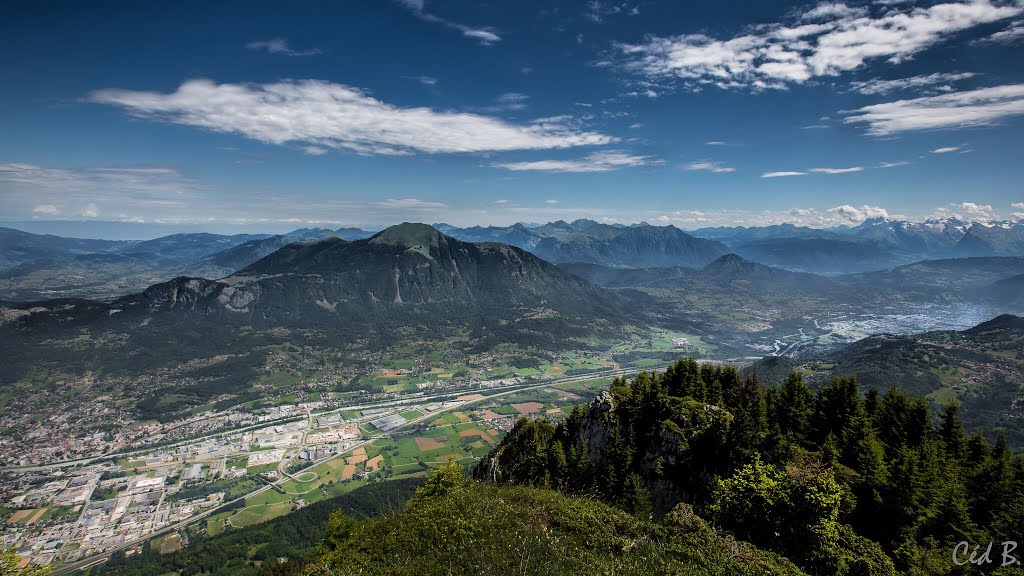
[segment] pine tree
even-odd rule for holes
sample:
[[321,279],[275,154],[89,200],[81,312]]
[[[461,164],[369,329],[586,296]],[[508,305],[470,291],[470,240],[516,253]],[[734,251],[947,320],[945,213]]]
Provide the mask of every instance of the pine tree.
[[621,496],[618,501],[620,507],[628,512],[644,517],[648,517],[652,509],[650,494],[645,485],[642,478],[638,474],[634,472],[627,476],[623,485]]
[[802,375],[794,370],[787,378],[777,394],[777,404],[773,411],[780,430],[793,443],[800,445],[804,443],[810,429],[814,398],[813,392],[803,379]]
[[967,454],[967,440],[959,403],[952,399],[943,409],[941,415],[941,426],[939,432],[945,447],[946,453],[956,460],[959,465],[963,465]]

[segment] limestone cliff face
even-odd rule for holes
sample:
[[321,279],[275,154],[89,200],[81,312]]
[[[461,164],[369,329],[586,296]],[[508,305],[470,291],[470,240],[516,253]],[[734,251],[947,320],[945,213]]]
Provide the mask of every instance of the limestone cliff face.
[[[553,443],[562,442],[564,453],[568,454],[567,443],[577,452],[585,445],[595,480],[613,470],[620,478],[627,473],[638,473],[646,483],[656,513],[665,513],[681,501],[691,500],[694,494],[704,489],[712,476],[711,471],[697,466],[696,462],[714,462],[713,455],[723,448],[733,415],[720,407],[684,398],[668,398],[661,404],[657,415],[630,415],[627,410],[618,406],[616,395],[604,390],[587,405],[580,420],[556,432],[552,426],[517,426],[494,451],[480,462],[475,474],[478,479],[499,482],[543,483],[554,473],[549,458]],[[566,438],[564,434],[572,434],[577,425],[576,437]],[[624,444],[630,455],[623,457]]]
[[[707,470],[693,468],[695,451],[712,449],[723,441],[732,419],[729,412],[717,406],[689,400],[678,400],[674,403],[671,416],[657,424],[654,442],[633,457],[639,462],[639,472],[646,481],[655,511],[666,512],[679,502],[688,499],[699,486],[694,485],[694,479],[700,484],[710,481],[711,475]],[[614,426],[619,425],[614,398],[610,391],[604,391],[587,406],[579,440],[586,441],[589,451],[592,469],[599,470],[606,466],[608,455],[607,445]]]

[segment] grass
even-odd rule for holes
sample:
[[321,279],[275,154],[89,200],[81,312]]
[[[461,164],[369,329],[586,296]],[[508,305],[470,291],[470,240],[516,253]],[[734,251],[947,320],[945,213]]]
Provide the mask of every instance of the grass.
[[277,469],[278,464],[274,463],[268,464],[253,466],[247,468],[247,473],[253,475],[260,474],[264,472],[272,471]]
[[294,505],[290,502],[282,502],[278,503],[249,507],[241,510],[230,518],[231,525],[238,528],[242,528],[266,521],[279,516],[286,514],[291,511]]
[[276,490],[271,489],[264,492],[253,497],[247,498],[244,505],[249,506],[273,504],[285,502],[289,502],[293,499],[293,495],[280,493]]

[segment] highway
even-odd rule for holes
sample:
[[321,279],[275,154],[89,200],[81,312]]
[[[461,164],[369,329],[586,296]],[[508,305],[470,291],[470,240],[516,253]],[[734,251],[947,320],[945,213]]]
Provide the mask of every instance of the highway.
[[[239,498],[248,499],[273,489],[296,476],[303,474],[324,463],[330,461],[381,438],[389,437],[390,433],[414,426],[430,419],[436,419],[438,414],[451,410],[509,395],[531,390],[599,378],[609,378],[632,375],[640,372],[663,369],[671,363],[666,363],[648,367],[601,371],[547,380],[541,383],[532,382],[525,385],[518,385],[508,389],[500,388],[498,393],[488,395],[480,399],[462,402],[444,407],[407,422],[385,433],[373,435],[350,447],[346,450],[311,463],[306,467],[290,475],[284,475],[279,479],[269,483]],[[137,546],[150,539],[179,530],[217,513],[223,508],[239,499],[234,499],[178,522],[165,526],[143,538],[124,543],[98,554],[55,568],[52,574],[56,575],[65,574],[90,567],[105,561],[114,553]],[[447,393],[431,397],[421,397],[414,400],[416,404],[430,403],[433,399],[452,395]],[[377,407],[386,407],[378,405],[341,407],[330,412]],[[391,402],[391,407],[411,402],[407,400]],[[306,447],[304,443],[299,452]]]

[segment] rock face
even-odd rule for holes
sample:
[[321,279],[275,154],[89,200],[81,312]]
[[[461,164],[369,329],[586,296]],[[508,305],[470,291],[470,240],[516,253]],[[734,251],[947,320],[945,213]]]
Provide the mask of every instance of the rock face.
[[[614,461],[622,457],[623,441],[629,446],[632,461],[646,484],[655,513],[666,513],[681,501],[690,501],[697,491],[703,490],[712,477],[711,471],[696,466],[695,462],[711,462],[707,456],[722,447],[733,418],[729,412],[717,406],[684,398],[669,398],[667,417],[660,421],[629,425],[625,424],[614,394],[606,389],[587,405],[578,421],[567,423],[563,431],[576,430],[575,437],[570,438],[572,450],[562,449],[563,453],[575,452],[581,454],[584,446],[589,459],[589,468],[595,479],[609,470],[622,468],[621,462]],[[561,441],[548,424],[548,429],[525,426],[520,422],[498,447],[478,464],[474,475],[479,479],[500,483],[509,482],[536,483],[543,481],[552,470],[543,464],[555,444]]]

